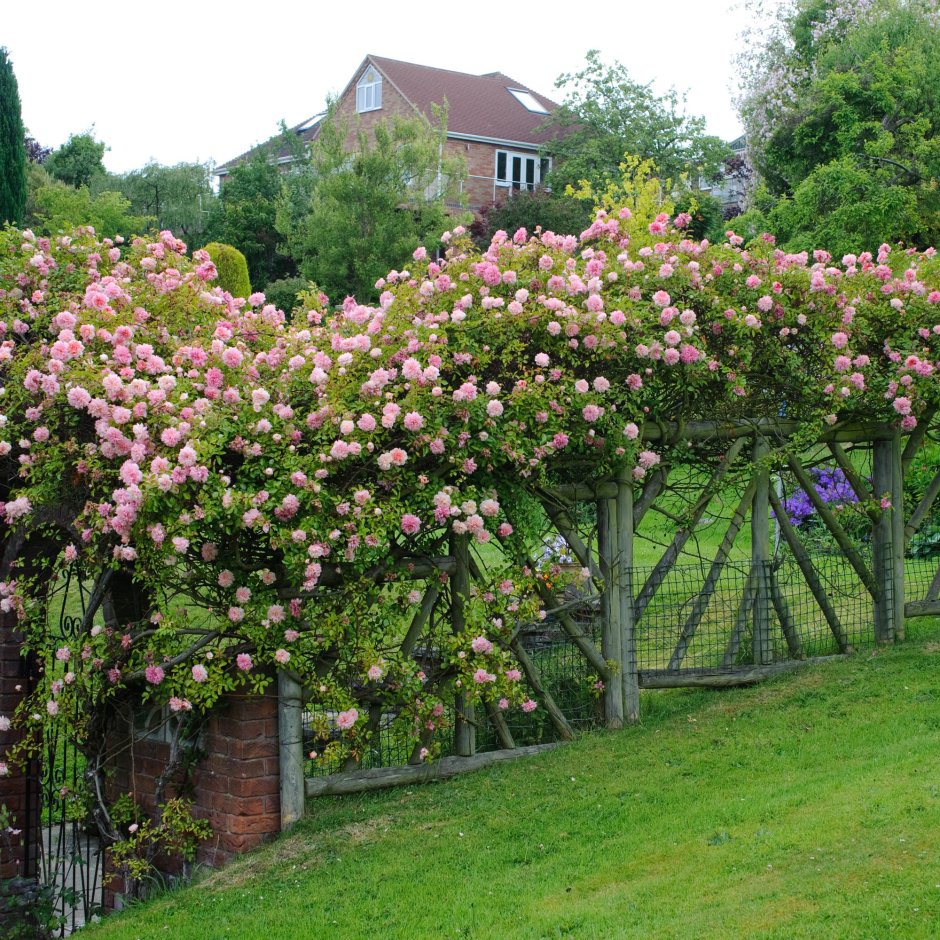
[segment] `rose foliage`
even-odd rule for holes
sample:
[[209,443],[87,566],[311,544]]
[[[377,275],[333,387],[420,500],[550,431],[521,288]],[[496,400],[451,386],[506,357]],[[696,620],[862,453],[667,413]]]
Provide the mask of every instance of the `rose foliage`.
[[[34,746],[43,723],[99,714],[119,702],[150,700],[184,716],[204,712],[229,689],[262,688],[276,668],[294,669],[309,688],[314,706],[334,717],[333,757],[362,754],[375,727],[369,709],[392,711],[419,742],[446,721],[457,684],[469,698],[532,710],[507,644],[519,621],[540,616],[525,536],[526,494],[537,484],[601,477],[626,463],[639,484],[659,459],[702,460],[700,449],[676,445],[668,456],[643,443],[644,424],[788,417],[803,424],[812,440],[822,425],[857,419],[890,421],[909,429],[940,400],[940,266],[933,254],[882,248],[876,256],[785,255],[768,236],[745,248],[735,235],[716,246],[684,237],[685,216],[639,221],[623,210],[602,213],[582,236],[499,232],[482,255],[459,231],[444,234],[445,258],[435,262],[420,248],[411,267],[380,280],[378,306],[347,300],[336,310],[315,293],[289,318],[258,295],[238,300],[214,286],[213,263],[165,231],[156,242],[101,243],[87,230],[51,241],[11,229],[0,235],[0,324],[2,513],[8,547],[24,535],[58,545],[44,568],[13,568],[2,588],[4,609],[17,611],[28,649],[76,666],[63,680],[44,679],[13,720],[27,731],[12,760]],[[446,554],[452,537],[488,544],[465,609],[466,629],[420,661],[400,647],[425,585],[407,575],[417,560]],[[147,600],[145,620],[92,626],[68,644],[49,632],[42,597],[69,564],[95,580],[107,569],[133,576]],[[426,576],[446,588],[448,577],[439,571]]]

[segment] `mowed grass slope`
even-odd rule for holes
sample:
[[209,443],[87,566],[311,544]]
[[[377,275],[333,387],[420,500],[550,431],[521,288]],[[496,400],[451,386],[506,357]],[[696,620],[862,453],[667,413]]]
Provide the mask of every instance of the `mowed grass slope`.
[[184,940],[306,938],[553,938],[934,938],[940,935],[940,624],[914,624],[907,644],[806,670],[747,690],[645,694],[643,723],[621,732],[593,734],[547,754],[443,783],[355,797],[321,799],[309,805],[309,818],[290,835],[187,888],[108,919],[86,933],[95,940],[157,937]]

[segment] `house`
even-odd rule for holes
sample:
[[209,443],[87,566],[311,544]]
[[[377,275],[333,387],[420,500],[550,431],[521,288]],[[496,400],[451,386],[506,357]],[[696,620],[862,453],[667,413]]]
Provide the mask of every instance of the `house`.
[[744,211],[748,183],[751,176],[751,169],[747,158],[746,137],[743,134],[728,144],[732,154],[724,163],[720,179],[712,183],[701,181],[701,187],[720,201],[724,219],[731,219]]
[[[432,105],[448,104],[447,152],[465,158],[468,174],[462,188],[467,206],[474,210],[503,201],[513,190],[533,190],[541,183],[552,165],[541,149],[558,132],[545,126],[549,115],[559,105],[516,80],[500,72],[475,75],[367,55],[338,98],[337,115],[348,122],[350,150],[355,144],[357,123],[367,131],[377,122],[395,115],[409,116],[417,113],[433,119]],[[307,143],[316,138],[323,114],[318,114],[289,130]],[[223,164],[215,171],[222,183],[230,169],[256,152],[257,148]],[[282,145],[271,157],[286,168],[293,161],[287,147]]]

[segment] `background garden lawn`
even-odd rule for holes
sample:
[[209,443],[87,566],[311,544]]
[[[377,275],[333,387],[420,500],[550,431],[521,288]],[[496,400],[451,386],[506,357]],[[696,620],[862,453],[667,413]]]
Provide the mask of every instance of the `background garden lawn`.
[[619,733],[595,733],[550,753],[445,783],[345,798],[322,798],[309,805],[310,815],[292,834],[185,889],[170,893],[88,931],[92,938],[187,938],[389,937],[476,937],[483,938],[602,937],[933,938],[940,922],[940,622],[909,623],[910,641],[897,648],[867,652],[745,690],[645,693],[642,724]]

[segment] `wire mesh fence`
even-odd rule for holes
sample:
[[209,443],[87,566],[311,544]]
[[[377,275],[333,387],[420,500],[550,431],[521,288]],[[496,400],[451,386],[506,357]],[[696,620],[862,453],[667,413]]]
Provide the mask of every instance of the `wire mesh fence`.
[[[763,664],[828,655],[875,643],[872,598],[856,571],[839,552],[816,552],[810,557],[817,582],[839,628],[835,631],[794,557],[783,549],[756,574],[748,562],[728,562],[710,579],[708,564],[676,565],[667,575],[635,626],[637,665],[640,674],[692,675],[703,672],[732,672],[753,665],[758,657]],[[523,626],[518,637],[539,671],[543,685],[576,731],[603,724],[603,709],[598,675],[552,613],[544,621]],[[361,769],[401,765],[415,759],[414,729],[403,716],[391,710],[382,715],[371,749],[361,757]],[[503,713],[515,744],[519,746],[555,741],[558,735],[544,707],[527,714],[516,709]],[[432,618],[414,653],[429,673],[440,661],[440,652],[449,634],[445,605],[443,614]],[[583,632],[600,649],[602,630],[598,595],[585,595],[576,603],[568,595],[566,609]],[[923,598],[932,583],[938,582],[938,559],[905,559],[906,598]],[[424,737],[425,745],[438,744],[440,757],[453,755],[453,711],[446,707],[439,728]],[[494,750],[501,745],[482,708],[476,710],[476,751]],[[767,641],[756,658],[752,634],[755,620],[767,623]],[[310,761],[307,774],[319,776],[341,771],[337,762]],[[633,568],[634,591],[638,594],[654,570],[652,565]],[[323,740],[309,737],[308,750],[322,749]],[[765,578],[764,590],[757,590],[759,577]]]

